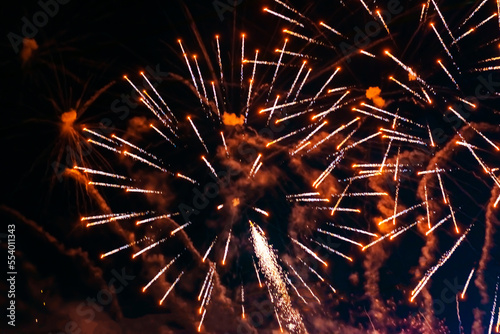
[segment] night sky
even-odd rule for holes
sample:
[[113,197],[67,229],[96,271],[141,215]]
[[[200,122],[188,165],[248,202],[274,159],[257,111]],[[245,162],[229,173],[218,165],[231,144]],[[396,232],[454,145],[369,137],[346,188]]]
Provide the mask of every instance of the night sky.
[[[3,273],[0,294],[3,307],[1,333],[197,333],[279,333],[281,329],[293,333],[488,333],[500,266],[497,246],[499,218],[500,84],[499,65],[500,39],[496,1],[484,1],[423,1],[336,0],[307,2],[291,1],[68,1],[44,0],[5,3],[2,11],[1,106],[2,191],[0,244]],[[411,294],[428,272],[432,277],[411,303]],[[124,75],[140,90],[146,89],[151,113]],[[87,217],[125,213],[113,220]],[[459,295],[474,268],[465,298]],[[402,233],[365,248],[381,237]],[[7,308],[14,300],[16,321]],[[256,244],[265,239],[267,254]],[[242,68],[242,33],[244,37],[244,63]],[[155,89],[140,75],[141,70]],[[497,323],[498,301],[493,326]]]

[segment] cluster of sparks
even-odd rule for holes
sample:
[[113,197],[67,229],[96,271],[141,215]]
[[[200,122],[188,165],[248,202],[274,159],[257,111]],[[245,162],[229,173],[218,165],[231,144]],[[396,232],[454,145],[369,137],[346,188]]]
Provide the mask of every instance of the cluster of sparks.
[[[414,301],[436,271],[446,263],[467,237],[474,224],[462,227],[445,182],[451,171],[437,164],[422,170],[423,166],[407,163],[402,156],[405,149],[439,149],[429,125],[393,108],[388,103],[380,104],[367,100],[363,94],[367,88],[335,83],[347,80],[348,74],[336,65],[329,70],[327,78],[314,93],[301,92],[311,80],[312,68],[306,69],[307,62],[318,60],[320,56],[300,52],[290,47],[297,41],[320,48],[331,49],[331,43],[299,31],[310,25],[323,31],[324,37],[331,33],[341,40],[348,40],[347,34],[339,31],[331,24],[323,22],[316,23],[285,3],[275,0],[278,9],[263,8],[265,12],[293,26],[282,31],[287,37],[276,51],[278,59],[262,60],[258,50],[248,59],[245,50],[246,34],[241,35],[240,87],[246,99],[237,112],[244,116],[243,127],[258,121],[291,124],[300,124],[268,142],[250,165],[247,177],[250,183],[265,168],[267,153],[277,147],[288,150],[291,159],[304,159],[328,151],[327,157],[322,157],[325,168],[314,175],[311,188],[300,193],[288,194],[285,199],[294,205],[302,205],[317,212],[324,211],[337,220],[339,213],[359,214],[362,210],[343,203],[368,202],[375,198],[391,198],[394,203],[393,214],[377,221],[372,228],[362,228],[326,221],[312,231],[354,246],[362,252],[386,240],[392,240],[419,225],[427,226],[426,237],[449,222],[458,237],[453,246],[422,276],[408,298]],[[402,69],[407,77],[391,75],[388,79],[398,90],[399,99],[408,99],[421,108],[428,108],[439,115],[453,114],[495,151],[499,151],[500,147],[452,106],[440,111],[442,104],[454,99],[475,110],[481,107],[465,98],[460,86],[462,73],[498,70],[499,66],[459,68],[460,43],[496,17],[498,13],[491,14],[456,38],[435,0],[431,0],[421,7],[419,30],[428,22],[449,61],[438,59],[436,63],[449,80],[450,87],[444,97],[432,83],[432,78],[425,78],[418,73],[417,65],[410,65],[398,57],[395,51],[385,50],[381,53],[367,48],[357,50],[352,56],[368,57],[374,61],[387,61]],[[321,301],[302,275],[289,263],[283,264],[258,222],[244,221],[253,247],[252,262],[259,286],[267,288],[280,329],[295,333],[306,332],[301,316],[294,307],[288,289],[288,285],[302,301],[306,302],[287,275],[295,276],[317,302]],[[138,94],[143,105],[155,117],[149,128],[172,150],[178,147],[181,126],[189,128],[203,154],[200,165],[216,179],[220,179],[214,162],[216,149],[204,137],[215,136],[227,159],[232,158],[232,148],[228,141],[229,131],[210,133],[198,127],[199,117],[189,116],[183,121],[172,109],[142,71],[141,76],[149,86],[148,91],[139,89],[128,77],[123,77]],[[221,36],[215,36],[218,73],[218,82],[206,80],[197,57],[189,53],[179,39],[178,45],[205,122],[221,126],[224,114],[231,111],[224,93],[227,89],[221,50]],[[105,136],[95,129],[84,128],[89,143],[135,161],[139,164],[196,186],[201,183],[184,171],[174,171],[157,155],[117,135]],[[200,320],[197,327],[200,332],[216,286],[217,263],[226,266],[234,227],[230,225],[223,234],[210,241],[200,262],[208,264],[208,269],[198,295]],[[308,264],[306,258],[320,263],[323,271],[329,267],[320,252],[314,251],[310,245],[352,263],[355,258],[311,237],[289,237],[290,243],[303,257],[299,259],[310,274],[336,292],[319,271]],[[84,166],[74,166],[76,170],[88,176],[88,186],[119,189],[161,196],[163,190],[139,187],[133,178]],[[138,218],[136,225],[149,224],[166,219],[171,221],[181,216],[180,212],[143,211],[93,215],[80,219],[89,227]],[[177,224],[167,237],[155,240],[145,237],[104,253],[103,258],[124,250],[141,248],[133,254],[134,258],[168,241],[181,231],[188,233],[194,223],[188,221]],[[381,161],[352,163],[350,176],[337,179],[333,176],[350,154],[377,141],[384,147]],[[403,176],[421,177],[426,198],[401,210],[400,183]],[[479,154],[485,150],[468,142],[460,129],[454,129],[460,138],[455,147],[466,149],[493,182],[493,187],[500,187],[500,182],[495,169],[487,165]],[[386,175],[395,182],[394,192],[376,191],[356,191],[358,183]],[[393,33],[378,8],[359,0],[366,12],[381,24],[390,40],[395,43]],[[270,69],[273,74],[264,93],[255,85],[258,69]],[[143,293],[183,256],[181,251],[143,287]],[[337,193],[325,193],[324,182],[330,179],[343,185]],[[181,271],[160,300],[161,305],[186,273]],[[481,12],[486,0],[479,4],[460,26],[464,26]],[[272,217],[272,212],[249,204],[251,210],[264,218]],[[350,116],[345,124],[339,124],[335,117],[340,109]],[[475,271],[472,267],[461,296],[463,300]],[[245,294],[241,284],[241,316],[245,319]],[[438,203],[443,206],[444,216],[440,216],[430,208]],[[280,74],[294,79],[286,88],[280,81]],[[367,123],[378,124],[377,130],[358,130]],[[424,212],[420,218],[408,224],[405,217]],[[218,260],[213,250],[219,243],[224,250]],[[259,100],[260,110],[255,104],[257,92],[261,92],[266,101]],[[426,183],[433,177],[438,187],[432,188]],[[477,63],[496,62],[500,57],[493,57]],[[432,9],[435,18],[440,24],[430,21]],[[226,204],[219,204],[216,209],[222,210]],[[500,195],[494,203],[495,208],[500,201]],[[234,202],[235,206],[247,204]],[[292,64],[299,58],[300,64]],[[348,231],[353,237],[345,236]]]

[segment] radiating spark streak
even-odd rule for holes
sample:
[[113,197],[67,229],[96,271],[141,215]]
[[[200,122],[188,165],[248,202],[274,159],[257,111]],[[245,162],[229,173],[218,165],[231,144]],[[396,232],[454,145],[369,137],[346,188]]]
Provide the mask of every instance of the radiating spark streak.
[[391,39],[392,39],[392,36],[386,23],[381,14],[380,10],[376,10],[376,13],[378,17],[382,23],[387,32]]
[[318,58],[311,56],[307,54],[305,54],[289,51],[277,49],[276,48],[275,52],[290,55],[295,57],[299,57],[304,58],[318,60]]
[[142,292],[144,292],[168,269],[181,255],[183,253],[180,253],[175,257],[162,269],[143,287]]
[[424,15],[426,7],[426,6],[425,2],[422,6],[422,8],[419,22],[421,23],[423,20]]
[[274,144],[290,137],[300,132],[304,131],[307,127],[304,127],[304,128],[297,130],[294,131],[288,134],[278,138],[272,141],[267,143],[266,146],[267,147],[268,147]]
[[411,228],[420,223],[421,222],[420,220],[402,228],[390,236],[389,239],[392,240],[401,234],[407,231]]
[[171,235],[173,235],[180,231],[184,229],[188,226],[192,224],[192,223],[188,221],[184,224],[178,227],[172,231],[171,230]]
[[345,36],[335,29],[328,25],[323,22],[321,22],[318,24],[324,27],[334,33],[342,37],[346,38]]
[[323,46],[328,47],[329,47],[328,45],[317,40],[303,35],[289,30],[288,29],[284,29],[283,32],[292,36],[294,36],[307,41],[307,42]]
[[[492,15],[482,21],[478,24],[472,28],[471,29],[472,31],[476,30],[480,27],[486,23],[490,20],[498,15],[498,13],[493,13]],[[462,37],[464,37],[463,35]]]
[[322,230],[324,229],[317,228],[316,230],[321,233],[334,237],[339,239],[350,243],[356,245],[360,247],[364,247],[363,246],[362,244],[350,239],[339,235],[328,231]]
[[177,173],[176,176],[186,180],[192,183],[192,184],[199,185],[199,183],[193,179],[180,173]]
[[269,126],[270,121],[272,117],[278,101],[280,97],[278,94],[277,96],[274,103],[273,108],[272,108],[270,113],[269,113],[266,125]]
[[259,287],[261,288],[263,287],[260,277],[259,272],[258,270],[254,259],[252,255],[252,260],[256,275],[259,283]]
[[221,54],[220,48],[219,37],[218,35],[214,36],[216,37],[217,53],[218,63],[219,67],[220,77],[221,87],[224,87],[223,69],[222,65]]
[[372,13],[368,6],[367,5],[363,0],[360,0],[360,1],[363,6],[367,11],[371,16],[372,14]]
[[306,147],[310,145],[312,143],[309,141],[305,143],[304,143],[294,150],[291,154],[292,156],[296,154]]
[[142,238],[142,239],[134,241],[130,243],[114,249],[105,253],[100,255],[100,259],[102,259],[106,257],[116,253],[123,250],[131,247],[145,240],[150,239],[147,237]]
[[[489,169],[484,163],[477,155],[470,144],[463,142],[456,141],[458,142],[455,142],[459,145],[467,147],[476,160],[481,166],[485,172],[485,173],[489,173]],[[496,180],[496,178],[493,179]],[[498,186],[498,183],[497,184]]]
[[319,298],[318,298],[307,284],[303,279],[293,267],[292,265],[288,264],[289,267],[299,279],[304,286],[306,287],[309,292],[316,300],[320,305],[321,303],[321,302]]
[[[388,193],[384,192],[361,192],[357,193],[351,193],[343,194],[340,196],[349,197],[357,197],[376,196],[388,196]],[[337,195],[333,194],[332,197]]]
[[360,53],[368,56],[373,58],[377,58],[376,57],[375,55],[364,50],[359,50]]
[[264,210],[261,209],[257,207],[252,207],[252,209],[259,213],[260,213],[268,217],[269,215],[269,213]]
[[253,164],[249,173],[249,177],[252,176],[253,172],[262,156],[262,154],[258,154],[258,155]]
[[[245,59],[244,62],[245,63],[261,65],[265,65],[272,66],[278,65],[278,62],[266,61],[261,61],[249,60]],[[281,65],[285,66],[287,65],[282,63]],[[284,53],[286,52],[281,52]]]
[[211,80],[211,84],[213,92],[214,98],[216,109],[217,116],[219,117],[219,121],[221,117],[221,114],[218,99],[216,90],[215,85],[216,84],[212,81]]
[[[391,148],[392,142],[393,141],[392,138],[389,142],[388,146],[385,153],[381,165],[380,163],[380,167],[378,171],[378,172],[382,172],[384,169],[386,160],[387,160],[389,152]],[[385,131],[383,130],[385,129],[381,128],[382,131]]]
[[294,201],[299,202],[329,202],[329,199],[327,198],[295,198]]
[[187,54],[184,49],[182,43],[180,39],[179,38],[178,42],[180,46],[182,52],[192,80],[194,86],[201,104],[203,108],[203,100],[199,90],[199,88],[191,67]]
[[329,265],[323,260],[314,252],[306,246],[301,243],[297,240],[293,238],[291,238],[292,242],[299,246],[301,248],[307,253],[313,257],[318,261],[320,262],[326,267]]
[[357,130],[358,129],[355,129],[349,133],[344,139],[336,148],[337,150],[341,150],[340,149],[354,134]]
[[298,89],[296,93],[293,101],[296,101],[304,85],[312,70],[312,68],[309,68],[306,74],[300,84]]
[[307,152],[309,152],[316,148],[323,143],[328,140],[336,134],[344,129],[348,127],[359,120],[361,119],[358,117],[356,117],[356,118],[349,122],[349,123],[342,125],[338,128],[332,132],[324,138],[311,147]]
[[[443,40],[441,36],[435,27],[433,23],[430,24],[432,28],[439,40],[442,46],[447,54],[454,63],[454,59],[451,53],[446,45]],[[455,65],[456,67],[456,64]]]
[[[150,87],[154,92],[158,98],[162,103],[175,121],[177,121],[175,117],[169,107],[155,88],[144,74],[144,72],[140,72],[140,75],[143,77]],[[168,117],[165,118],[169,119]],[[160,107],[159,109],[161,110]]]
[[432,169],[434,170],[431,170],[421,171],[416,174],[419,175],[432,174],[440,172],[446,172],[446,170],[444,169]]
[[197,332],[201,332],[202,323],[203,323],[206,313],[207,310],[205,308],[204,311],[203,311],[201,319],[197,330],[199,331]]
[[400,150],[400,146],[398,146],[398,149],[395,167],[394,177],[393,179],[394,181],[398,180],[398,184],[399,184],[399,180],[398,176],[399,166],[400,166],[399,164]]
[[494,57],[490,58],[478,61],[478,63],[481,63],[495,61],[500,60],[500,57]]
[[85,173],[101,175],[119,179],[129,180],[131,181],[133,180],[129,178],[124,176],[112,173],[109,173],[98,170],[95,170],[83,167],[75,166],[72,169],[79,170]]
[[304,266],[308,268],[310,272],[312,272],[316,276],[323,282],[326,280],[318,273],[306,263],[301,259],[299,257],[299,260]]
[[357,146],[375,137],[380,135],[381,133],[382,132],[377,132],[362,139],[348,146],[344,149],[344,152]]
[[326,223],[329,225],[333,227],[334,227],[351,231],[367,235],[375,237],[379,237],[377,234],[373,233],[363,230],[347,226],[339,225],[332,223]]
[[254,224],[249,220],[251,235],[251,239],[254,250],[259,262],[259,267],[266,280],[271,299],[275,306],[279,310],[279,314],[287,330],[291,332],[306,332],[300,316],[294,308],[292,307],[290,297],[288,294],[285,282],[288,278],[283,272],[277,261],[277,256],[265,239],[257,230]]
[[140,152],[149,156],[156,160],[160,160],[157,157],[143,149],[121,138],[113,134],[112,137],[113,138],[121,142],[126,145],[131,147],[139,151]]
[[216,178],[219,178],[215,170],[208,160],[203,156],[201,158],[205,163],[212,173]]
[[435,1],[436,0],[431,0],[436,10],[444,25],[448,33],[453,40],[454,42],[455,40],[455,39],[449,27],[440,10]]
[[163,302],[169,294],[173,289],[180,279],[184,273],[184,271],[182,271],[174,282],[169,288],[163,297],[160,301],[159,303],[161,306]]
[[[488,330],[488,334],[491,334],[494,320],[495,312],[497,301],[499,286],[498,280],[499,278],[497,276],[497,281],[495,291],[494,299],[492,307],[490,321]],[[497,0],[497,2],[500,1],[500,0]]]
[[320,185],[323,181],[331,172],[338,164],[343,157],[343,154],[341,154],[333,161],[331,163],[320,175],[315,181],[313,184],[313,187],[316,188]]
[[262,166],[263,164],[262,160],[255,169],[252,177],[256,177],[255,176]]
[[286,278],[289,284],[293,289],[298,296],[306,305],[308,304],[306,300],[303,297],[295,286],[292,282],[287,276]]
[[427,143],[426,143],[421,140],[412,139],[405,137],[391,136],[387,135],[383,135],[382,138],[388,138],[392,140],[401,141],[409,143],[419,144],[425,146],[427,146]]
[[422,202],[422,203],[415,205],[398,213],[379,222],[378,225],[381,225],[387,222],[405,214],[415,209],[424,205],[425,205],[425,202]]
[[500,66],[488,66],[490,67],[476,68],[471,70],[471,72],[480,72],[491,71],[495,71],[500,70]]
[[[477,106],[474,104],[470,102],[465,99],[458,97],[457,98],[458,100],[472,107],[472,108],[476,108]],[[499,58],[500,60],[500,57]]]
[[149,161],[148,160],[131,153],[127,152],[128,151],[123,151],[123,153],[124,155],[132,157],[134,159],[144,163],[148,165],[158,169],[166,173],[170,173],[169,171]]
[[477,12],[488,0],[483,0],[475,9],[460,25],[459,27],[461,27],[471,19]]
[[202,144],[205,149],[207,153],[209,153],[208,149],[199,132],[195,125],[191,119],[189,115],[187,118],[195,132],[198,138]]
[[168,137],[152,124],[150,124],[151,129],[152,128],[166,140],[175,147],[176,147],[175,143],[171,141]]
[[400,66],[407,71],[410,75],[410,76],[415,77],[417,81],[424,85],[426,87],[433,92],[434,92],[433,88],[427,84],[424,80],[413,71],[413,69],[406,65],[402,62],[396,57],[389,52],[390,51],[385,50],[384,53],[387,55]]
[[342,91],[346,90],[350,87],[344,86],[343,87],[339,87],[330,89],[329,88],[327,92],[328,94]]
[[[104,224],[111,222],[117,221],[118,220],[122,220],[135,217],[146,215],[152,213],[149,211],[145,211],[147,212],[140,212],[124,213],[111,216],[105,219],[96,221],[89,223],[86,224],[86,228],[87,227]],[[82,221],[86,220],[82,218]]]
[[336,75],[340,70],[340,67],[337,67],[336,69],[327,80],[316,94],[310,103],[308,107],[308,108],[312,106],[320,95],[321,95],[326,87]]
[[368,116],[373,117],[380,120],[387,122],[390,122],[390,120],[381,116],[377,115],[367,111],[353,107],[352,110]]
[[435,143],[433,139],[432,133],[430,129],[429,125],[427,122],[427,127],[429,138],[430,139],[431,147],[435,147]]
[[289,90],[288,89],[287,95],[285,99],[285,103],[287,101],[296,85],[301,74],[307,62],[307,61],[304,60]]
[[314,207],[314,209],[321,210],[327,210],[337,212],[351,212],[360,213],[361,211],[360,209],[350,208],[345,208],[337,207],[339,208],[329,207]]
[[279,109],[287,107],[298,104],[303,104],[301,103],[309,102],[313,100],[313,98],[308,98],[303,100],[297,101],[288,102],[283,104],[263,109],[260,110],[259,113],[263,113],[268,111],[272,111],[275,109]]
[[132,255],[132,259],[133,259],[145,252],[157,246],[161,243],[166,241],[169,238],[167,237],[162,239],[161,239],[153,243],[137,252]]
[[[206,295],[204,293],[204,292],[209,289],[211,281],[212,276],[215,268],[215,265],[210,265],[210,267],[207,273],[203,283],[199,294],[197,299],[199,300],[197,301],[201,301],[202,296]],[[206,290],[205,288],[206,286]]]
[[166,214],[158,216],[157,216],[144,219],[140,220],[136,222],[136,225],[139,225],[153,221],[155,221],[157,220],[169,218],[174,215],[172,214]]
[[[156,108],[153,112],[160,120],[162,123],[168,126],[166,121],[167,119],[170,123],[171,121],[167,115],[165,114],[161,108],[147,92],[146,90],[143,90],[143,92],[148,99],[148,100],[143,102],[147,105],[149,104],[148,108],[153,109],[150,103],[153,103]],[[155,111],[159,111],[161,114],[165,119],[164,119]]]
[[212,291],[214,286],[213,277],[215,270],[213,270],[210,277],[207,288],[205,291],[200,308],[199,309],[199,313],[202,314],[202,310],[207,307],[210,301]]
[[207,258],[215,243],[217,239],[217,235],[205,253],[202,259],[202,263],[203,261],[204,263]]
[[94,135],[111,143],[115,145],[117,145],[117,142],[114,141],[96,132],[92,130],[90,130],[86,128],[84,128],[83,131],[90,133]]
[[459,230],[456,220],[454,211],[451,205],[449,198],[447,200],[451,215],[453,223],[454,223],[455,230],[458,235],[460,233]]
[[286,195],[286,198],[304,197],[314,196],[318,196],[321,194],[318,192],[310,192],[306,193],[302,193],[298,194]]
[[[278,61],[270,86],[266,100],[266,104],[268,101],[274,86],[277,74],[281,65],[283,55],[283,51],[279,56]],[[281,50],[284,51],[286,47],[288,40],[289,39],[285,39],[285,41]]]
[[429,231],[427,231],[426,235],[428,234],[431,229],[430,212],[429,204],[428,199],[427,185],[425,182],[424,187],[424,193],[426,210],[426,214],[428,225],[428,227]]
[[124,215],[128,215],[128,213],[110,213],[112,214],[107,214],[91,216],[81,217],[81,221],[91,220],[104,218],[115,217]]
[[381,174],[381,173],[377,171],[378,172],[374,172],[370,174],[368,174],[360,175],[344,179],[338,181],[352,181],[356,180],[369,178],[382,175]]
[[374,245],[387,238],[388,237],[389,237],[398,231],[404,228],[405,227],[400,227],[386,234],[375,240],[367,245],[365,245],[362,249],[362,251],[364,251],[368,248],[373,246]]
[[390,116],[398,119],[405,122],[416,126],[421,128],[425,128],[424,126],[409,119],[399,115],[389,112],[386,110],[367,104],[363,102],[361,105],[380,112]]
[[[447,198],[446,194],[442,180],[441,176],[439,172],[436,172],[439,183],[443,199],[444,204],[447,204]],[[436,169],[438,169],[437,166],[436,164]]]
[[399,178],[397,184],[396,189],[394,202],[393,219],[393,225],[396,225],[396,218],[398,202],[399,192],[400,186],[400,182]]
[[351,92],[348,90],[328,109],[325,111],[324,111],[319,114],[313,116],[311,120],[315,120],[317,118],[323,119],[326,115],[333,111],[334,111],[339,108],[339,103]]
[[455,85],[458,91],[460,88],[453,76],[451,74],[446,67],[442,64],[441,60],[437,60],[438,63],[445,72],[450,79]]
[[87,142],[100,146],[107,149],[115,152],[120,154],[122,153],[121,150],[116,149],[103,143],[98,142],[91,139],[87,139]]
[[388,78],[393,81],[403,88],[410,92],[411,93],[415,96],[424,101],[426,101],[426,99],[422,97],[422,96],[412,89],[398,80],[391,76],[391,77]]
[[410,301],[412,302],[420,292],[426,284],[427,282],[432,276],[441,266],[445,264],[448,259],[453,255],[454,251],[458,248],[469,232],[473,226],[473,224],[471,224],[462,235],[456,242],[453,247],[449,250],[439,259],[438,263],[427,271],[422,279],[414,290],[412,291]]
[[478,134],[486,141],[498,151],[500,151],[500,148],[488,138],[480,131],[478,130],[463,117],[462,116],[461,114],[456,111],[451,107],[447,108],[454,113],[454,114],[471,128]]
[[224,255],[222,261],[222,265],[225,265],[225,263],[227,256],[229,246],[231,238],[232,229],[229,230],[229,231],[227,240],[225,246]]
[[[458,42],[463,38],[472,33],[475,31],[475,28],[470,28],[469,30],[460,36],[453,42],[450,44],[452,45],[456,44]],[[496,14],[495,15],[496,17]]]
[[257,50],[256,49],[255,56],[255,60],[254,65],[252,71],[252,75],[250,81],[249,87],[246,104],[245,115],[245,125],[246,123],[248,118],[249,108],[252,90],[253,84],[255,79],[255,75],[258,56],[259,51]]
[[245,47],[245,34],[242,34],[241,37],[241,52],[240,77],[240,88],[244,87],[243,86],[244,72],[243,70],[244,64],[245,55],[244,57],[245,51],[244,45]]
[[495,209],[500,201],[500,195],[499,195],[494,203],[493,207],[495,207]]
[[242,318],[245,319],[245,315],[244,302],[244,289],[242,284],[241,287],[241,297],[242,303],[241,301],[242,314]]
[[146,98],[143,94],[129,78],[125,75],[123,77],[134,89],[145,101],[146,99]]
[[302,13],[293,8],[289,6],[285,3],[279,0],[273,0],[277,3],[289,10],[303,18],[306,18]]
[[202,74],[197,60],[197,56],[195,55],[193,55],[194,60],[196,68],[197,68],[197,72],[199,76],[199,78],[204,96],[205,100],[208,100],[208,97]]
[[329,122],[325,121],[318,126],[310,133],[303,139],[301,140],[297,146],[298,147],[302,145],[306,142],[315,134],[323,127]]
[[352,262],[353,260],[352,258],[332,248],[317,241],[312,239],[309,239],[313,242],[327,250],[330,251],[330,252],[342,257]]
[[305,26],[301,23],[291,18],[271,10],[266,7],[263,10],[268,13],[278,17],[291,23],[301,27],[303,27]]
[[311,110],[307,110],[306,108],[306,110],[289,115],[279,119],[274,122],[277,124],[289,119],[291,119],[305,114],[309,112]]
[[467,290],[467,289],[475,270],[474,266],[471,270],[471,271],[466,282],[462,292],[461,294],[461,298],[463,299],[465,298],[465,294]]

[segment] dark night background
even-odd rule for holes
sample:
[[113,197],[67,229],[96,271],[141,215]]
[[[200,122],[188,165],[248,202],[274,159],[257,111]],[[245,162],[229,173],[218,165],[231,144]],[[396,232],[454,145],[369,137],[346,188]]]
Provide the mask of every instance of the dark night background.
[[[2,269],[7,259],[7,224],[16,224],[16,328],[7,327],[4,304],[8,288],[3,278],[0,289],[3,313],[0,328],[8,333],[195,333],[199,319],[195,300],[208,267],[201,267],[194,256],[186,255],[166,281],[171,283],[183,269],[187,273],[165,306],[157,306],[167,284],[148,294],[139,291],[160,268],[158,258],[133,260],[124,252],[100,261],[100,253],[124,245],[126,238],[113,229],[90,230],[81,226],[80,217],[100,212],[80,184],[62,174],[75,163],[75,146],[81,141],[61,136],[61,114],[74,108],[81,108],[99,89],[111,85],[78,117],[75,127],[109,125],[118,135],[125,132],[133,115],[151,117],[143,107],[133,108],[127,116],[113,110],[112,103],[132,91],[122,75],[138,78],[138,71],[152,69],[162,78],[161,93],[184,117],[199,106],[197,98],[178,82],[166,79],[171,73],[190,78],[176,40],[180,37],[189,53],[198,53],[203,40],[216,69],[214,34],[221,34],[226,79],[234,88],[239,86],[240,33],[247,33],[246,55],[250,59],[258,47],[262,60],[276,61],[275,49],[284,45],[282,29],[290,24],[262,11],[264,6],[297,18],[270,0],[242,0],[228,6],[226,1],[72,1],[58,5],[57,11],[32,37],[39,47],[24,62],[8,40],[9,32],[22,36],[23,17],[31,19],[42,7],[35,1],[10,2],[2,7],[1,77],[0,106],[2,113],[0,128],[2,190],[0,204]],[[352,265],[324,251],[332,266],[322,272],[339,292],[335,295],[312,279],[322,305],[296,304],[297,295],[291,295],[310,333],[459,333],[455,299],[473,266],[477,267],[485,240],[487,205],[494,185],[464,148],[443,164],[448,171],[445,180],[456,209],[462,232],[473,221],[475,227],[453,256],[431,279],[431,304],[436,320],[426,329],[423,303],[408,303],[409,292],[418,284],[415,273],[425,240],[415,228],[382,247],[378,283],[386,318],[384,326],[372,323],[373,300],[366,295],[366,255],[356,247],[328,239],[342,251],[356,258]],[[230,257],[233,265],[220,276],[225,290],[219,290],[204,321],[206,333],[279,333],[279,328],[265,292],[258,288],[249,254]],[[448,60],[430,27],[414,34],[422,3],[414,1],[401,1],[402,11],[389,24],[397,47],[382,33],[368,42],[369,51],[381,55],[386,46],[409,62],[448,100],[454,87],[435,62],[436,57]],[[339,39],[334,39],[335,48],[306,45],[302,41],[289,36],[289,50],[301,50],[315,56],[313,83],[304,89],[305,96],[314,96],[329,75],[332,66],[342,66],[349,78],[333,85],[357,86],[360,97],[368,87],[378,86],[391,102],[404,93],[385,79],[392,74],[405,78],[397,64],[387,61],[374,66],[363,58],[343,59]],[[319,158],[304,161],[304,168],[286,166],[287,155],[277,148],[265,162],[280,170],[279,185],[255,202],[287,218],[271,220],[269,230],[272,243],[287,260],[295,256],[287,237],[293,224],[286,220],[299,214],[284,199],[285,195],[310,191],[310,176],[295,177],[299,170],[323,171],[329,163]],[[354,38],[356,29],[372,19],[357,0],[345,0],[346,8],[335,0],[292,4],[314,22],[323,20]],[[489,42],[500,37],[497,20],[482,26],[481,34],[465,37],[457,61],[463,71],[459,82],[466,96],[473,95],[480,79],[467,69],[482,67],[477,61],[498,55],[498,48]],[[483,328],[486,333],[500,263],[495,239],[496,210],[492,215],[489,255],[485,278],[490,299],[483,304],[477,288],[471,281],[467,298],[459,303],[464,333],[470,333],[476,307],[483,311]],[[177,182],[169,187],[152,172],[139,170],[102,150],[84,156],[83,161],[120,173],[132,173],[170,190],[164,201],[153,202],[157,206],[184,201],[192,192]],[[435,110],[445,109],[446,103],[422,111],[408,100],[400,99],[399,105],[411,118],[453,135],[454,131]],[[201,151],[197,137],[192,136],[166,158],[176,166],[195,172]],[[499,144],[497,92],[490,92],[470,121],[489,123],[488,136]],[[363,208],[363,215],[342,217],[341,224],[375,231],[373,217],[382,216],[376,203],[349,198],[350,206]],[[438,2],[453,31],[481,1],[445,1]],[[149,201],[140,196],[126,197],[105,189],[104,196],[109,205],[118,211],[143,210]],[[123,290],[116,291],[108,305],[91,307],[89,303],[119,272],[130,276]],[[379,163],[387,147],[387,143],[371,143],[345,160],[346,167],[360,161]],[[453,245],[457,238],[449,224],[438,232],[439,245],[432,249],[435,259],[423,267],[425,272]],[[407,208],[416,203],[418,181],[413,173],[402,181],[400,199]],[[202,255],[212,241],[215,233],[208,226],[188,232]],[[489,167],[499,167],[498,155],[476,135],[472,141]],[[239,287],[243,276],[247,314],[258,314],[254,320],[240,321]],[[239,114],[246,95],[240,96],[237,89],[228,90],[230,111]],[[179,240],[160,249],[170,261],[184,246]],[[492,0],[470,23],[478,23],[497,8]],[[367,127],[355,135],[358,140],[374,132],[381,124],[368,121]],[[270,81],[275,67],[259,67],[262,82]],[[278,79],[276,91],[286,91],[294,77]],[[233,247],[252,250],[247,239],[240,236]],[[208,127],[202,130],[210,147],[217,141]],[[437,152],[412,149],[406,155],[431,156]],[[353,118],[349,115],[336,115],[328,121],[342,123]],[[325,39],[318,31],[305,29],[303,33]],[[339,178],[351,176],[346,168],[334,175]],[[213,224],[214,211],[205,211],[209,224]],[[375,191],[371,184],[351,191]],[[257,130],[263,125],[254,119],[252,125]],[[376,263],[378,255],[373,252],[369,260]],[[160,151],[159,145],[151,144],[148,149]],[[266,96],[258,98],[257,104],[264,105]],[[297,229],[298,235],[304,231],[306,222]],[[416,214],[411,215],[406,223],[415,222]],[[433,10],[434,22],[442,23]],[[197,174],[206,183],[211,178]]]

